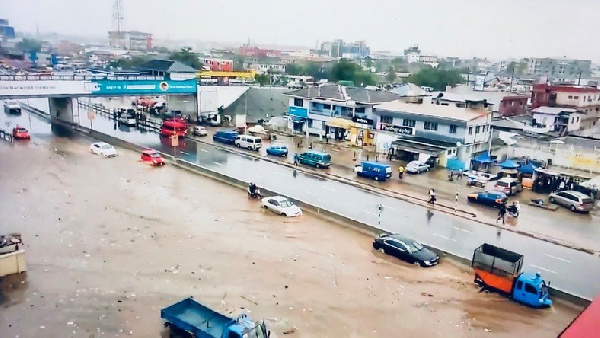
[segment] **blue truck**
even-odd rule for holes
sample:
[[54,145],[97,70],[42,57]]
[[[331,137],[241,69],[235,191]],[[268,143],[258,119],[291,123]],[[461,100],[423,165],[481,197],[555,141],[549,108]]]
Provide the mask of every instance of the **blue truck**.
[[523,256],[517,253],[486,243],[475,249],[473,256],[471,265],[475,274],[475,282],[484,288],[498,291],[506,295],[516,301],[537,308],[552,307],[552,300],[549,298],[548,287],[550,283],[546,284],[539,273],[523,273],[521,270],[523,263]]
[[354,170],[359,177],[364,177],[373,179],[377,181],[384,181],[392,176],[392,169],[390,165],[376,162],[362,162],[355,166]]
[[199,303],[190,297],[182,300],[161,310],[161,318],[165,320],[165,327],[169,328],[171,334],[180,334],[194,337],[209,338],[267,338],[271,335],[264,323],[255,322],[244,314],[234,318],[219,313]]

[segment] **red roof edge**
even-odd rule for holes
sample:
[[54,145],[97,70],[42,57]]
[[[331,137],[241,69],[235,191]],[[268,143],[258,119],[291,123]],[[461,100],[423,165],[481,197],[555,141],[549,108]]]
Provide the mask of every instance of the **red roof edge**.
[[593,300],[591,304],[578,315],[558,336],[560,338],[584,338],[593,337],[594,334],[600,333],[600,296],[599,296]]

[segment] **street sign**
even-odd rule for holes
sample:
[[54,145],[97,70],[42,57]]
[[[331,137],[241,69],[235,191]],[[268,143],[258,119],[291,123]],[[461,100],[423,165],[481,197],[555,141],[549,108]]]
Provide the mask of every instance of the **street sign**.
[[91,122],[92,119],[93,121],[95,117],[95,111],[93,110],[88,110],[87,114],[88,118]]

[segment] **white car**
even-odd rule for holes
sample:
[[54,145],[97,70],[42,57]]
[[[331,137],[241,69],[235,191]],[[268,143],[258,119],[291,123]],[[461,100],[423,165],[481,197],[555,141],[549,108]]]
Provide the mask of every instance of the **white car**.
[[429,165],[422,162],[416,161],[412,161],[407,164],[405,169],[407,173],[415,174],[419,174],[423,172],[429,171]]
[[261,204],[265,209],[269,209],[277,214],[286,216],[291,217],[303,215],[301,209],[292,202],[292,201],[285,197],[281,196],[274,196],[272,197],[263,197]]
[[91,152],[94,154],[99,154],[105,157],[110,157],[117,156],[117,152],[113,146],[107,143],[101,142],[97,142],[99,143],[93,143],[90,147]]
[[207,136],[207,131],[205,127],[201,126],[194,126],[193,133],[194,135],[199,136]]

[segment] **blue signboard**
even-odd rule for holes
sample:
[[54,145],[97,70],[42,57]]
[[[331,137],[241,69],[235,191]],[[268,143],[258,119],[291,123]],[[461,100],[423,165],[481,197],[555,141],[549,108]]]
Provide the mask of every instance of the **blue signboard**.
[[307,118],[308,116],[308,112],[306,108],[291,106],[290,105],[288,112],[290,115],[294,116]]
[[163,94],[197,94],[197,83],[196,79],[177,81],[163,80],[165,81],[155,80],[119,80],[102,79],[98,80],[93,80],[91,88],[92,95],[149,95],[154,94],[158,95]]

